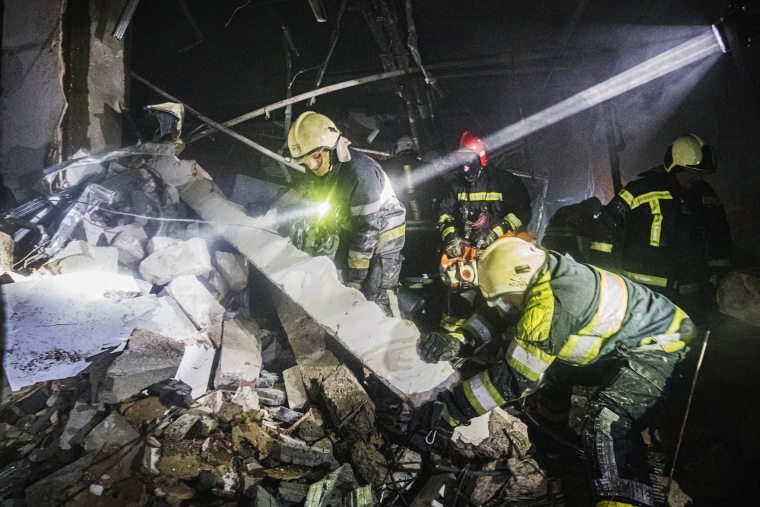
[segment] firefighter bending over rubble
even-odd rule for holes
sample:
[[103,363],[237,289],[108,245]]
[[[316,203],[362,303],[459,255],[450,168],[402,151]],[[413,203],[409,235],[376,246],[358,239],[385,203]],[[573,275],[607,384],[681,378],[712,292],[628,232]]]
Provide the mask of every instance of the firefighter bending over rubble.
[[[548,399],[559,399],[557,393],[565,392],[568,412],[570,390],[578,375],[595,372],[598,389],[586,404],[581,435],[582,445],[592,480],[591,487],[597,506],[652,506],[653,502],[646,460],[646,448],[640,432],[656,419],[655,412],[671,399],[680,376],[676,371],[696,333],[696,327],[684,312],[665,297],[623,277],[539,248],[519,238],[508,237],[497,240],[485,251],[480,264],[480,289],[490,306],[516,307],[522,312],[516,326],[503,334],[506,355],[479,374],[463,382],[422,407],[419,415],[422,431],[418,434],[434,447],[445,445],[455,427],[491,410],[538,391]],[[479,322],[464,328],[460,338],[440,332],[424,333],[419,342],[419,355],[427,362],[447,360],[459,355],[463,344],[487,342],[502,331],[499,320],[476,315]],[[540,418],[542,427],[549,418]]]
[[288,131],[288,144],[291,155],[296,162],[302,165],[314,176],[312,193],[321,197],[329,206],[341,231],[335,261],[346,285],[361,290],[368,300],[375,301],[387,315],[399,317],[395,295],[402,262],[401,252],[405,241],[405,208],[397,198],[385,173],[376,161],[354,149],[329,118],[308,110],[299,116]]
[[[438,225],[446,255],[451,259],[463,256],[465,245],[478,250],[484,249],[505,233],[523,231],[533,217],[529,193],[521,179],[505,170],[490,166],[484,140],[466,130],[460,137],[456,151],[462,163],[441,202]],[[447,299],[441,320],[441,329],[452,331],[461,325],[477,306],[476,299],[478,289],[460,290],[449,287]]]

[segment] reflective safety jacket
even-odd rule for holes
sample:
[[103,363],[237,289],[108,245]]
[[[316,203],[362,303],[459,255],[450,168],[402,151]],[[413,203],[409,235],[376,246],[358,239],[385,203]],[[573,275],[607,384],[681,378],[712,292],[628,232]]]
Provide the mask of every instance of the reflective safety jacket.
[[672,174],[655,169],[643,173],[643,177],[630,183],[602,209],[600,216],[595,220],[592,235],[590,263],[620,272],[633,280],[647,285],[658,291],[666,289],[682,295],[696,292],[715,271],[725,271],[730,268],[731,238],[724,207],[711,186],[705,182],[698,182],[690,189],[680,189]]
[[[445,421],[454,427],[499,406],[532,393],[539,387],[544,373],[556,361],[577,367],[583,367],[602,360],[634,355],[641,352],[667,354],[683,349],[695,334],[695,328],[684,312],[665,297],[616,274],[577,262],[553,252],[547,252],[547,260],[539,273],[537,281],[530,286],[524,296],[525,308],[509,340],[505,360],[443,394]],[[504,325],[500,322],[485,322],[481,327],[491,333],[498,332]],[[467,331],[470,336],[478,330],[472,327]]]
[[338,264],[354,270],[369,270],[370,261],[374,256],[392,252],[398,252],[403,248],[405,237],[405,208],[396,197],[388,178],[378,163],[366,155],[348,146],[350,160],[343,162],[335,161],[331,170],[324,176],[315,179],[312,191],[320,202],[329,201],[330,207],[335,213],[340,226],[347,232],[340,237],[347,238],[349,248],[338,251],[347,251],[347,259],[335,259]]
[[[532,211],[530,197],[524,183],[520,178],[506,171],[495,168],[485,168],[477,180],[470,184],[460,176],[451,183],[450,189],[441,201],[438,228],[445,243],[448,236],[454,234],[475,244],[493,231],[498,237],[509,231],[523,230],[532,219]],[[468,231],[466,225],[469,220],[472,230]]]

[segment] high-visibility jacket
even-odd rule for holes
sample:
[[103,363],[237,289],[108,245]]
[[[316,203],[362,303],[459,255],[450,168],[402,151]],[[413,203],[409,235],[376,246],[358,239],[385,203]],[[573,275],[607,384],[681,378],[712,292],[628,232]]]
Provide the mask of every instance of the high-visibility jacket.
[[[493,231],[498,237],[509,231],[516,231],[524,229],[532,219],[532,211],[529,193],[521,179],[507,171],[489,167],[484,169],[482,174],[476,181],[469,183],[462,177],[456,178],[451,184],[450,189],[443,198],[440,205],[440,213],[438,225],[443,241],[447,241],[448,236],[454,234],[475,243]],[[472,231],[468,235],[465,226],[468,221],[472,222]]]
[[312,191],[322,199],[328,200],[332,209],[334,209],[340,226],[347,232],[340,236],[348,240],[347,259],[335,259],[338,264],[354,270],[361,270],[366,275],[372,257],[399,251],[403,248],[405,237],[405,208],[397,198],[388,178],[378,163],[366,155],[348,146],[350,160],[343,162],[335,162],[332,168],[325,176],[315,179]]
[[[527,290],[524,297],[525,308],[518,322],[514,336],[510,336],[505,361],[491,367],[442,395],[445,405],[443,418],[451,425],[455,426],[504,404],[532,393],[538,388],[545,372],[556,361],[582,368],[602,360],[645,351],[667,354],[683,349],[695,334],[695,328],[685,313],[665,297],[616,274],[588,265],[581,264],[554,252],[547,252],[547,260],[534,283]],[[492,333],[500,330],[500,322],[490,322],[482,327]]]
[[669,294],[685,295],[696,291],[717,271],[724,271],[730,269],[731,237],[724,207],[712,187],[707,182],[698,182],[690,189],[680,189],[672,174],[655,169],[643,173],[641,178],[630,183],[602,209],[600,216],[595,220],[592,235],[590,263],[618,271],[633,280]]

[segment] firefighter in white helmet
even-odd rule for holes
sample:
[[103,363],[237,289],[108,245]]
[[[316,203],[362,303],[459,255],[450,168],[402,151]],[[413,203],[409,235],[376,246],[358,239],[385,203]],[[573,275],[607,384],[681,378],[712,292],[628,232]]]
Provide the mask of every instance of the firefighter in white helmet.
[[[597,506],[652,506],[653,502],[641,432],[656,416],[656,409],[672,398],[676,367],[683,359],[689,342],[696,333],[694,325],[685,313],[665,297],[616,274],[576,262],[555,252],[543,250],[521,239],[508,237],[497,240],[485,252],[480,263],[480,290],[490,304],[510,305],[522,311],[518,324],[503,335],[506,344],[504,358],[477,375],[463,382],[422,407],[423,435],[433,445],[443,445],[455,427],[489,411],[542,389],[547,378],[561,379],[566,383],[555,387],[566,388],[574,383],[573,377],[551,375],[553,371],[599,372],[598,389],[586,404],[582,433],[582,444],[592,480],[591,486]],[[437,361],[435,350],[451,350],[439,345],[459,340],[441,332],[421,336],[420,354],[428,363]],[[493,321],[473,328],[492,335],[502,332],[501,323]],[[464,335],[471,341],[478,332],[472,330]],[[479,341],[487,341],[489,336],[479,336]]]
[[393,314],[395,293],[402,262],[401,252],[405,239],[405,208],[396,197],[388,178],[377,162],[351,147],[349,142],[327,116],[308,110],[299,116],[288,131],[288,144],[291,156],[313,176],[313,193],[329,200],[329,205],[335,212],[336,220],[342,230],[335,260],[346,284],[360,289],[368,299],[377,303],[387,315]]

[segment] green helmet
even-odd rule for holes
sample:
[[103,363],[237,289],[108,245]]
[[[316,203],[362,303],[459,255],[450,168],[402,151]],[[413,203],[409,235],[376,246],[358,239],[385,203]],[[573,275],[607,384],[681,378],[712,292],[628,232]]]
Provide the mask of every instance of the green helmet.
[[340,132],[332,121],[328,117],[312,111],[308,111],[301,114],[292,125],[288,133],[288,146],[292,157],[297,162],[319,149],[326,149],[330,150],[334,149],[340,137]]
[[710,145],[702,138],[695,134],[689,134],[677,138],[667,149],[664,158],[664,167],[667,172],[686,170],[701,172],[707,174],[711,174],[715,172],[717,167],[715,155]]

